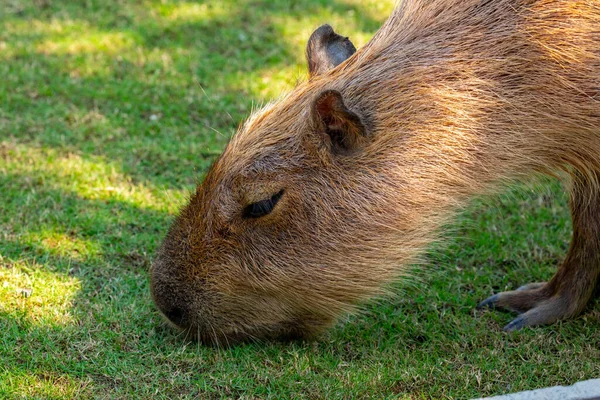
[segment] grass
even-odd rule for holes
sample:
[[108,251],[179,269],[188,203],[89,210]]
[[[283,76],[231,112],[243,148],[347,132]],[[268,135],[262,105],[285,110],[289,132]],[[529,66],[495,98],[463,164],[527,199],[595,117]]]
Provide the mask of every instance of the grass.
[[392,9],[392,1],[360,0],[225,0],[218,2],[163,0],[5,0],[0,6],[0,323],[0,398],[68,399],[73,398],[466,398],[568,383],[600,376],[600,308],[596,302],[579,318],[547,327],[505,335],[500,328],[512,318],[509,314],[473,311],[477,302],[494,292],[549,278],[568,249],[570,229],[566,195],[554,181],[537,191],[519,187],[497,198],[477,200],[454,227],[447,245],[432,250],[428,265],[412,284],[398,284],[398,296],[365,306],[365,312],[347,318],[318,342],[252,344],[223,351],[188,344],[162,321],[149,298],[148,269],[154,253],[176,211],[252,106],[278,95],[306,76],[302,48],[316,26],[328,21],[359,45],[365,44]]

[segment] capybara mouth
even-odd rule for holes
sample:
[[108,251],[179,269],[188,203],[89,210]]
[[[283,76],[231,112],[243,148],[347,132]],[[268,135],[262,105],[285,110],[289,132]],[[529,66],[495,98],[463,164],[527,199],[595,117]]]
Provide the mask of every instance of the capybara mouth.
[[220,348],[225,348],[252,343],[277,342],[293,342],[311,338],[316,334],[302,329],[296,324],[291,322],[289,323],[283,323],[276,326],[269,326],[258,328],[254,328],[249,331],[226,331],[216,328],[201,329],[196,326],[192,326],[184,328],[178,327],[186,339],[194,341],[206,346]]

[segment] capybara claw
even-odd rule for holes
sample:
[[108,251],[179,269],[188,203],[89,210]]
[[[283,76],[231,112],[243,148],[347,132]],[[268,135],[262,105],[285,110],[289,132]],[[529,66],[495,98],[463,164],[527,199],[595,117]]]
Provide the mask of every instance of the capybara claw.
[[510,332],[522,329],[528,325],[524,316],[519,316],[512,321],[503,328],[504,332]]
[[486,308],[495,309],[499,299],[499,295],[497,294],[486,299],[478,304],[476,308],[479,310]]

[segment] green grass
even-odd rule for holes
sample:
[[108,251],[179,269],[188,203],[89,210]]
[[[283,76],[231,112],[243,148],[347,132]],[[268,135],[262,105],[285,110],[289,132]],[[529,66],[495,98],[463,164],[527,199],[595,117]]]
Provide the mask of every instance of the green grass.
[[328,21],[360,46],[370,38],[392,9],[392,1],[362,0],[225,0],[218,2],[163,0],[4,0],[0,6],[0,332],[0,398],[363,398],[466,398],[574,382],[600,376],[600,308],[596,302],[580,318],[550,326],[506,335],[500,328],[512,318],[509,314],[473,311],[477,301],[497,291],[549,278],[566,252],[570,235],[567,198],[555,182],[536,192],[521,187],[498,198],[477,201],[453,227],[449,245],[434,250],[427,265],[412,283],[399,284],[397,297],[366,306],[364,312],[346,319],[319,341],[308,343],[265,343],[218,350],[187,343],[161,320],[149,296],[148,270],[152,257],[175,213],[252,106],[288,90],[306,75],[302,49],[313,28]]

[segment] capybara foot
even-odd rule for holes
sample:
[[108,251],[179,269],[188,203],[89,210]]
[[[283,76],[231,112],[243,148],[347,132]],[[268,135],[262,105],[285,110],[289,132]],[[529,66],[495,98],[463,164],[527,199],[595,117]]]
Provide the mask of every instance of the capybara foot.
[[488,308],[508,310],[523,313],[535,307],[540,303],[546,300],[550,297],[548,291],[544,289],[546,284],[544,283],[533,283],[519,287],[517,290],[499,293],[492,296],[481,302],[477,307],[479,309]]
[[520,315],[503,328],[506,331],[514,331],[525,327],[551,324],[559,320],[565,319],[569,318],[578,313],[580,305],[576,298],[566,293],[559,293],[552,291],[548,284],[544,283],[532,283],[521,287],[516,290],[499,293],[492,296],[480,303],[477,307],[478,309],[487,308],[496,308],[518,312]]
[[570,318],[574,313],[570,311],[572,309],[564,298],[558,297],[552,297],[526,312],[520,315],[504,327],[504,331],[514,331],[529,326],[546,325],[551,324],[559,320]]

